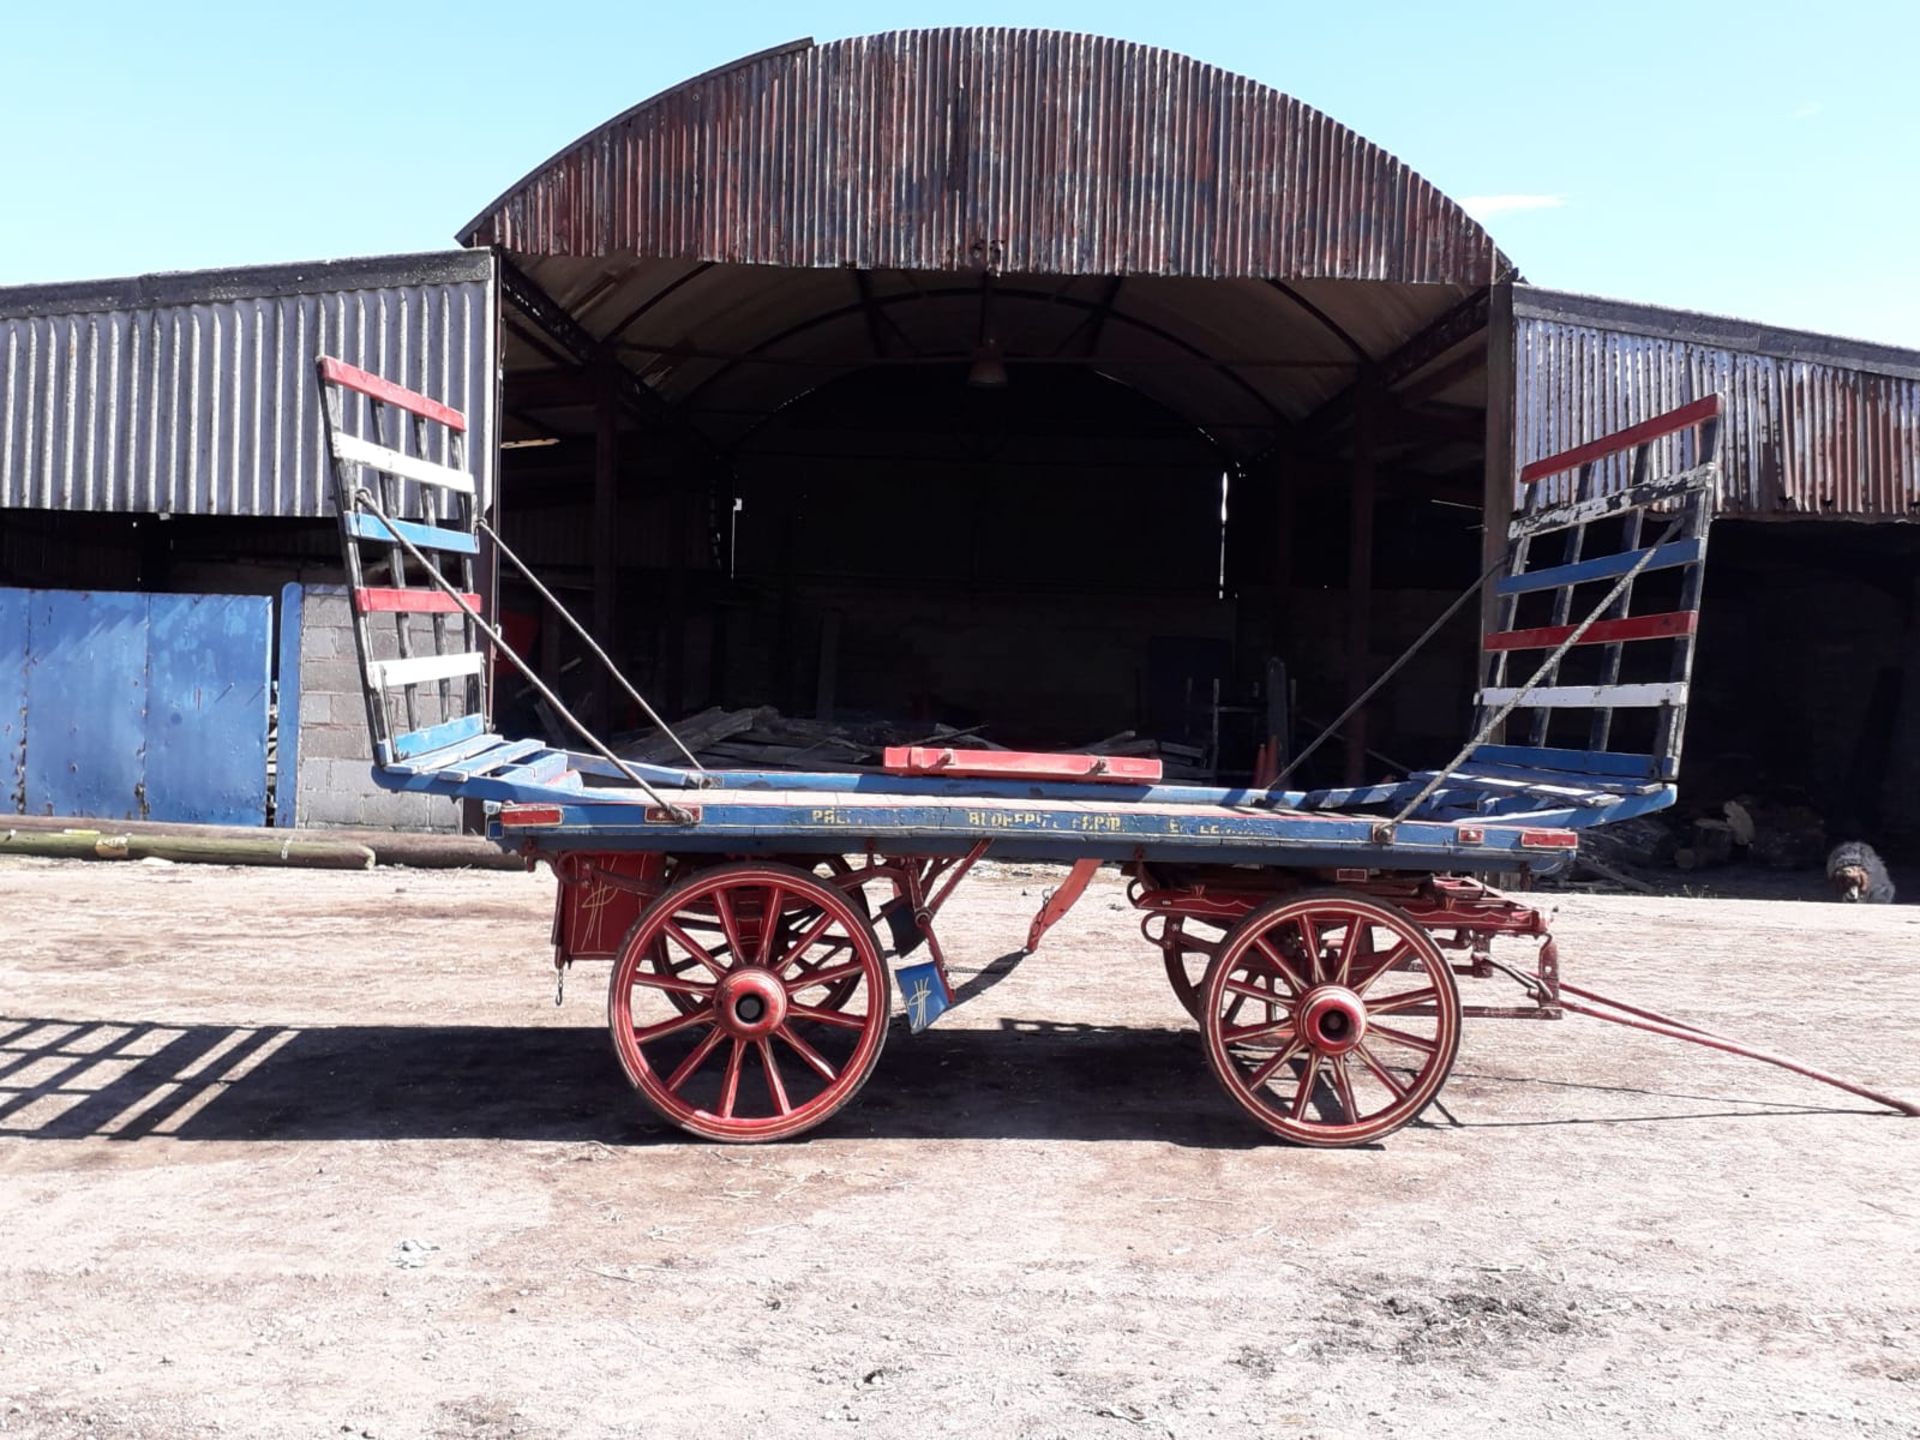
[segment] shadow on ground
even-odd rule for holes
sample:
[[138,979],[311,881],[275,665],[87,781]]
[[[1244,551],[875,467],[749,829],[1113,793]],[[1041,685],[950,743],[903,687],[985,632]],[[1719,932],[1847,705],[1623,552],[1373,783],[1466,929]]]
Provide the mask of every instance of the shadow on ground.
[[[317,1141],[450,1138],[648,1144],[687,1138],[655,1120],[619,1072],[603,1027],[327,1026],[309,1028],[142,1024],[0,1017],[0,1136],[39,1139],[168,1137],[212,1141]],[[1270,1142],[1219,1092],[1192,1029],[1082,1026],[1004,1018],[994,1030],[937,1029],[912,1037],[897,1021],[878,1069],[854,1104],[811,1134],[897,1138],[1042,1138],[1066,1140],[1152,1140],[1203,1148],[1241,1148]],[[1600,1096],[1617,1088],[1470,1074],[1470,1082],[1594,1090],[1599,1114],[1461,1119],[1441,1100],[1419,1124],[1493,1129],[1515,1124],[1624,1123],[1779,1114],[1734,1098],[1635,1091],[1630,1093],[1716,1105],[1707,1112],[1620,1115]]]
[[[174,1137],[193,1140],[274,1141],[434,1138],[583,1141],[633,1145],[686,1138],[655,1121],[621,1074],[602,1027],[412,1026],[253,1027],[131,1024],[17,1017],[0,1019],[0,1134],[45,1139]],[[1004,1019],[997,1030],[935,1030],[913,1037],[897,1022],[877,1071],[852,1106],[812,1134],[963,1138],[1156,1139],[1212,1148],[1261,1144],[1261,1138],[1217,1089],[1192,1030],[1091,1027]]]

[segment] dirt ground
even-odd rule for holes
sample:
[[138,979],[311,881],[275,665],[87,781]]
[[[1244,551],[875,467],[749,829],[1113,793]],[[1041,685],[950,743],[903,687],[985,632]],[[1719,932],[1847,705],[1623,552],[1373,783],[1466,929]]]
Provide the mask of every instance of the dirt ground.
[[[1469,1022],[1454,1078],[1424,1121],[1370,1150],[1310,1153],[1268,1142],[1221,1095],[1119,892],[1105,877],[1040,951],[919,1038],[897,1031],[855,1105],[805,1141],[746,1151],[690,1141],[653,1123],[618,1072],[603,1031],[604,969],[582,970],[554,1009],[544,874],[282,872],[11,860],[0,871],[0,1435],[524,1436],[1911,1435],[1920,1430],[1920,1125],[1770,1068],[1592,1022]],[[1920,907],[1580,896],[1562,899],[1558,927],[1568,977],[1771,1044],[1892,1090],[1920,1093]],[[969,974],[1016,947],[1048,877],[1005,869],[973,881],[944,920],[949,951]],[[1468,999],[1511,998],[1482,981]]]

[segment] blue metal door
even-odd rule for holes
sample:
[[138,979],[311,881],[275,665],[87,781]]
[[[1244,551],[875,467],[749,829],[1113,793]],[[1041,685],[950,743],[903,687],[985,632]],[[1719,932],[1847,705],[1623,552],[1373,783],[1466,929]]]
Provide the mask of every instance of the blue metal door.
[[265,823],[267,754],[271,673],[272,602],[266,597],[214,595],[155,595],[151,597],[146,742],[146,800],[151,818],[186,822],[249,825]]
[[148,596],[128,593],[37,591],[30,596],[26,685],[25,813],[128,819],[148,819],[143,795],[147,665]]
[[265,823],[272,632],[271,601],[265,597],[0,590],[0,780],[5,782],[0,811],[111,819],[142,819],[256,825]]

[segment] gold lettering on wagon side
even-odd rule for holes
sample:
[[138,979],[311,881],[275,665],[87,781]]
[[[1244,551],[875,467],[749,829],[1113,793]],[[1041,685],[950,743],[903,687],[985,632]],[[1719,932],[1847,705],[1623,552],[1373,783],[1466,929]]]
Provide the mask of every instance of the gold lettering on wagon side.
[[835,808],[814,808],[809,813],[809,823],[817,825],[834,826],[844,826],[852,823],[846,810]]

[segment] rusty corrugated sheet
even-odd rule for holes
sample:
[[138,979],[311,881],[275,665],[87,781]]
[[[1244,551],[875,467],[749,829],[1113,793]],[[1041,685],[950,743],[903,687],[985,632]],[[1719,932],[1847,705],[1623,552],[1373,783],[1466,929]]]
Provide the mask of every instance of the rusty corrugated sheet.
[[523,255],[629,254],[762,264],[1046,273],[1358,279],[1481,286],[1512,270],[1483,229],[1451,201],[1387,153],[1320,113],[1261,84],[1173,53],[1117,40],[1047,31],[973,28],[906,31],[764,53],[667,91],[584,137],[517,185],[460,233],[467,245],[499,244]]
[[1515,287],[1516,455],[1520,465],[1714,392],[1723,396],[1721,513],[1745,516],[1920,520],[1920,353],[1705,316],[1520,287]]
[[468,457],[486,493],[492,493],[497,287],[492,255],[461,251],[300,266],[175,274],[126,280],[0,290],[0,507],[214,515],[313,517],[332,513],[313,372],[313,357],[322,349],[466,409],[473,427]]

